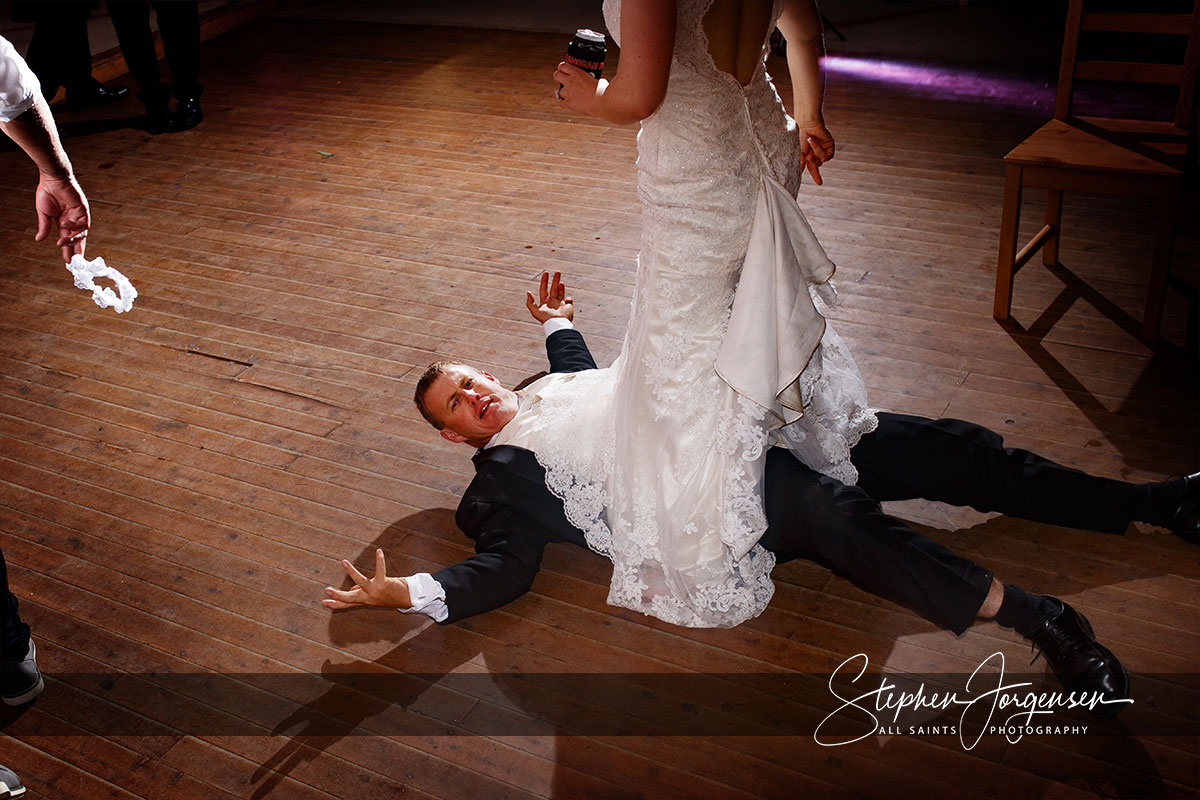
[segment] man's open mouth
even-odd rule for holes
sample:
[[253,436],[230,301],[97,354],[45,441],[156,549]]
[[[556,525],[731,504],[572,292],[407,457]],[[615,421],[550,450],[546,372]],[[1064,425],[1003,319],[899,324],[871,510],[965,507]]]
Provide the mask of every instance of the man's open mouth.
[[479,415],[481,419],[494,401],[494,398],[490,397],[483,402]]

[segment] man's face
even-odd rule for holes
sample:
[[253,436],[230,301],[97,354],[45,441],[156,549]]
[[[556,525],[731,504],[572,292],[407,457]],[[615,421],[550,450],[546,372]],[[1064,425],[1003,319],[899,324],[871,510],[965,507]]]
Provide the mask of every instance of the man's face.
[[503,387],[489,374],[465,365],[450,365],[430,386],[425,396],[425,405],[443,424],[442,436],[451,442],[467,442],[480,447],[507,424],[516,414],[520,402],[516,393]]

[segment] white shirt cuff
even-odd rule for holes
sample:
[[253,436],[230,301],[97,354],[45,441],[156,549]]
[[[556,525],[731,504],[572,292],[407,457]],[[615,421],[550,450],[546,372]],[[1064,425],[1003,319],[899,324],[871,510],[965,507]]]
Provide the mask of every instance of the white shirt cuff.
[[445,592],[441,584],[428,573],[418,573],[405,579],[409,589],[412,607],[407,609],[398,609],[404,613],[422,613],[437,622],[443,622],[448,618],[449,612],[445,600]]
[[546,337],[560,330],[568,330],[574,328],[572,321],[561,317],[552,317],[543,323],[544,332]]

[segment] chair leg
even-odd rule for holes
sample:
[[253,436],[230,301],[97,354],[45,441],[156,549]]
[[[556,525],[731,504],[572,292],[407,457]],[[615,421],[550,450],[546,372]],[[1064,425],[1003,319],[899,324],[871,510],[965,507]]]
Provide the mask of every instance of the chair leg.
[[1062,191],[1052,189],[1047,191],[1045,215],[1044,220],[1046,225],[1052,229],[1050,237],[1046,239],[1042,249],[1043,264],[1047,266],[1055,266],[1058,262],[1058,254],[1060,238],[1062,209]]
[[993,317],[997,319],[1007,319],[1010,315],[1022,191],[1022,169],[1020,165],[1010,164],[1006,166],[1006,172],[994,302]]
[[1148,342],[1158,338],[1160,330],[1178,210],[1179,192],[1178,186],[1171,186],[1160,199],[1159,212],[1159,220],[1154,247],[1143,328],[1143,336]]

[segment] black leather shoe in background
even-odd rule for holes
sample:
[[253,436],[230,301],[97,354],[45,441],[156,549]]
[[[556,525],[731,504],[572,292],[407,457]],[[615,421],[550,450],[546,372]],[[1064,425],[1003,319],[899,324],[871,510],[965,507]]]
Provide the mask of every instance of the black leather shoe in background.
[[1173,533],[1186,541],[1195,544],[1200,544],[1200,473],[1194,473],[1184,477],[1184,495],[1182,500],[1167,526]]
[[44,680],[36,664],[36,644],[30,639],[26,654],[19,660],[0,660],[0,698],[6,705],[15,706],[25,704],[36,698],[44,688]]
[[188,130],[197,126],[203,121],[203,115],[199,101],[204,91],[204,85],[199,83],[189,86],[174,86],[174,93],[177,99],[176,112],[178,123],[176,130]]
[[165,86],[161,85],[152,89],[140,91],[138,97],[144,105],[146,110],[146,115],[144,119],[144,129],[151,134],[160,134],[179,130],[177,116],[169,110],[170,90]]
[[10,769],[0,764],[0,799],[7,798],[18,798],[25,794],[26,790],[17,775]]
[[203,116],[198,97],[190,97],[178,100],[176,115],[178,120],[178,125],[176,129],[180,131],[193,128],[200,124],[203,119]]
[[[1047,597],[1050,601],[1061,606],[1061,611],[1045,621],[1030,638],[1034,645],[1044,656],[1062,685],[1069,692],[1098,692],[1108,701],[1129,698],[1129,677],[1122,663],[1110,650],[1097,642],[1088,620],[1068,604],[1055,597]],[[1092,714],[1101,719],[1111,719],[1127,704],[1108,702],[1089,709]]]
[[66,94],[66,105],[68,110],[75,111],[106,104],[117,101],[126,95],[129,90],[125,87],[116,87],[108,88],[98,82],[94,81],[90,85],[80,88],[68,88]]
[[180,130],[178,118],[176,114],[170,111],[166,106],[152,108],[148,107],[143,126],[148,133],[155,134],[170,133]]

